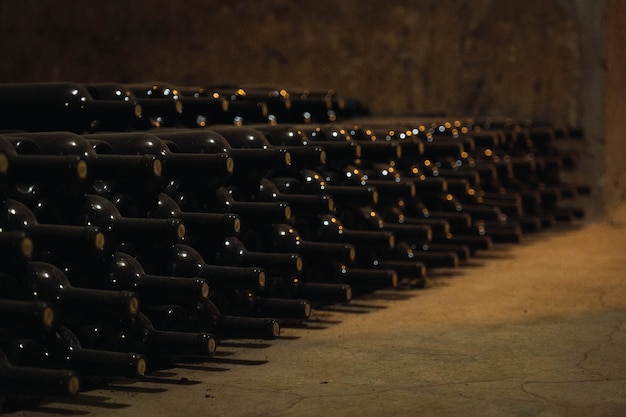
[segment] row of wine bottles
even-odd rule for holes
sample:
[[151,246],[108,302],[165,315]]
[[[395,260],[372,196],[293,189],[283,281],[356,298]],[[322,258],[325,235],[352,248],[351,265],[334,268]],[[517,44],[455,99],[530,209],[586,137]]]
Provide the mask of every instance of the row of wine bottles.
[[284,123],[325,123],[369,114],[368,110],[357,100],[340,97],[334,90],[314,90],[298,88],[278,89],[260,86],[236,86],[232,85],[176,87],[167,83],[140,83],[128,84],[108,82],[83,84],[79,83],[59,82],[55,83],[0,83],[0,104],[5,111],[0,124],[0,129],[15,129],[31,131],[52,131],[65,130],[80,133],[102,131],[141,130],[157,127],[185,127],[194,128],[217,124]]
[[0,331],[0,399],[75,395],[83,384],[115,377],[139,377],[147,371],[191,358],[209,361],[222,340],[231,338],[276,339],[282,327],[310,318],[313,308],[348,302],[362,293],[380,289],[425,287],[433,270],[461,268],[477,255],[501,242],[519,242],[524,236],[585,215],[573,202],[577,195],[590,193],[587,187],[562,181],[563,172],[576,168],[576,155],[562,152],[557,143],[581,133],[544,123],[500,119],[370,117],[358,101],[341,99],[335,92],[229,87],[205,89],[159,85],[40,83],[32,84],[0,84],[0,99],[9,111],[0,123]]

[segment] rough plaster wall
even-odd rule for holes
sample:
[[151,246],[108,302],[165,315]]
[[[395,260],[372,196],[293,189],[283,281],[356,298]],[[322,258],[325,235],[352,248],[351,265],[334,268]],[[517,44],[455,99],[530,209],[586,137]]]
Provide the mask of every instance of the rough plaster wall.
[[579,76],[579,43],[574,16],[556,0],[436,0],[404,1],[320,0],[309,2],[286,0],[260,1],[232,0],[137,1],[115,0],[92,2],[73,0],[46,2],[31,0],[0,0],[0,52],[5,59],[0,69],[0,81],[42,80],[105,80],[128,81],[161,80],[182,84],[206,84],[228,82],[263,82],[334,88],[344,95],[360,98],[377,113],[435,112],[440,111],[457,114],[507,114],[548,118],[562,122],[578,123],[577,87]]

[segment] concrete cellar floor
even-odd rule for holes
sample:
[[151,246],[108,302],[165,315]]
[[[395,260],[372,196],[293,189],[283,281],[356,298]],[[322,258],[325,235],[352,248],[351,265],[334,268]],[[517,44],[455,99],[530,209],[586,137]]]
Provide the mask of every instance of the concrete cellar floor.
[[304,328],[284,328],[280,339],[272,342],[238,341],[221,346],[214,360],[148,374],[145,380],[119,380],[102,389],[85,392],[72,399],[41,404],[33,409],[8,414],[14,416],[190,416],[383,416],[626,416],[626,221],[626,215],[610,221],[595,221],[574,229],[553,231],[528,238],[521,245],[501,246],[474,260],[474,264],[434,278],[432,287],[426,290],[384,291],[354,301],[350,306],[314,312],[314,320]]

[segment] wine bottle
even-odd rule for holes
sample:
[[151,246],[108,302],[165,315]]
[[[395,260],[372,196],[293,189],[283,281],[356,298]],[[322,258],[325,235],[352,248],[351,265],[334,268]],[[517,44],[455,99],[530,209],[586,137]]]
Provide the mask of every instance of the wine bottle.
[[203,258],[212,261],[220,265],[230,266],[251,267],[256,266],[261,268],[266,271],[269,275],[284,275],[291,276],[299,274],[302,270],[303,265],[301,256],[296,253],[277,253],[252,251],[248,250],[242,242],[235,237],[230,237],[223,240],[222,245],[211,252],[215,255],[211,258],[208,257],[209,251],[203,251],[206,255]]
[[450,268],[454,268],[459,266],[459,258],[456,253],[451,250],[443,252],[434,251],[430,251],[427,245],[418,246],[416,245],[410,245],[404,242],[399,242],[394,251],[394,258],[398,260],[411,261],[416,261],[424,263],[427,268],[437,267]]
[[173,218],[167,219],[138,218],[122,216],[113,203],[105,198],[94,195],[85,195],[76,199],[70,206],[60,205],[60,201],[49,201],[48,215],[55,219],[57,223],[72,224],[79,224],[100,227],[114,242],[113,248],[121,243],[150,241],[154,243],[160,242],[173,243],[183,241],[185,234],[185,226],[182,220]]
[[82,379],[94,377],[136,377],[144,375],[146,370],[146,359],[143,355],[135,353],[126,353],[84,348],[75,334],[68,327],[61,326],[55,331],[42,334],[34,334],[29,337],[19,337],[12,340],[4,348],[11,362],[15,365],[55,369],[70,369],[78,373]]
[[[354,224],[352,227],[359,229],[368,230],[388,231],[392,233],[397,241],[406,241],[410,242],[421,241],[431,241],[433,233],[431,227],[427,225],[393,223],[385,221],[380,213],[370,207],[360,207],[356,213],[353,212],[357,218],[353,220]],[[347,226],[346,222],[342,217],[342,222]]]
[[214,93],[212,95],[205,87],[189,85],[190,86],[176,86],[179,94],[179,99],[183,104],[184,110],[180,117],[181,124],[188,128],[203,128],[215,124],[228,124],[234,122],[234,116],[230,113],[231,109],[230,101],[227,98]]
[[283,124],[263,124],[261,125],[251,125],[250,127],[262,133],[270,143],[274,146],[285,148],[288,150],[292,158],[292,164],[297,167],[305,167],[315,169],[321,168],[326,164],[327,156],[325,146],[311,142],[304,132],[292,126]]
[[32,398],[47,397],[63,397],[72,396],[78,393],[80,389],[80,380],[76,372],[65,369],[56,369],[56,370],[22,366],[14,366],[8,360],[4,351],[0,349],[0,399],[5,398],[19,398],[28,397]]
[[234,161],[227,153],[211,154],[184,153],[172,151],[167,143],[152,134],[143,132],[122,132],[120,133],[101,133],[85,136],[89,141],[103,141],[109,144],[113,152],[124,155],[153,155],[162,158],[163,173],[167,178],[176,177],[183,177],[193,179],[196,183],[200,181],[208,181],[212,184],[219,184],[226,180],[234,171]]
[[149,307],[145,313],[155,325],[164,330],[175,331],[184,329],[184,331],[207,332],[213,334],[219,339],[254,339],[275,340],[280,333],[280,324],[274,319],[269,318],[234,316],[226,316],[220,313],[216,306],[209,300],[202,300],[193,308],[188,308],[178,305],[165,305]]
[[299,214],[313,215],[331,213],[334,211],[335,206],[333,198],[328,194],[320,194],[316,195],[291,193],[282,193],[274,183],[268,178],[262,178],[259,182],[258,186],[252,196],[255,201],[276,202],[286,202]]
[[159,271],[181,277],[195,277],[207,280],[211,289],[238,289],[261,290],[265,285],[266,273],[261,267],[244,267],[211,265],[206,263],[202,255],[194,248],[184,244],[176,244],[170,247],[162,249],[149,247],[137,254],[137,259],[146,271],[153,272]]
[[354,289],[359,290],[369,290],[389,288],[395,288],[398,284],[398,273],[393,269],[384,269],[364,268],[349,266],[342,264],[336,264],[329,268],[327,273],[330,274],[332,279],[344,282]]
[[54,309],[51,304],[46,302],[14,300],[6,299],[0,299],[0,328],[25,328],[37,330],[48,330],[53,328],[56,323],[56,319]]
[[111,200],[122,215],[129,217],[141,217],[161,219],[175,218],[184,221],[186,237],[221,239],[226,236],[236,236],[241,231],[241,220],[239,215],[232,213],[218,213],[183,211],[172,197],[164,193],[159,193],[154,196],[137,196],[126,193],[112,196]]
[[267,123],[271,121],[276,121],[276,114],[270,115],[270,112],[267,101],[267,97],[261,97],[257,94],[251,93],[249,96],[247,89],[232,85],[216,85],[203,88],[213,97],[228,101],[228,106],[226,111],[229,124],[233,124],[238,126],[257,123]]
[[320,173],[312,170],[303,170],[299,179],[288,177],[274,177],[269,180],[284,194],[302,194],[329,195],[333,200],[333,206],[338,207],[354,207],[374,205],[378,204],[378,193],[375,187],[367,186],[345,186],[328,184]]
[[[183,113],[183,103],[180,99],[180,95],[176,88],[170,85],[162,83],[130,83],[124,85],[125,89],[129,90],[134,96],[137,102],[141,106],[142,112],[142,122],[138,127],[142,129],[177,126],[181,121],[181,116]],[[92,84],[91,88],[98,88],[98,84]],[[104,89],[100,87],[100,92]]]
[[45,154],[34,141],[26,138],[18,139],[7,134],[0,136],[0,180],[3,188],[36,182],[46,182],[50,181],[64,183],[60,191],[73,192],[81,192],[85,187],[88,174],[88,165],[83,156]]
[[136,293],[143,304],[162,304],[169,303],[192,304],[203,298],[207,298],[209,294],[209,285],[206,279],[147,274],[139,262],[130,255],[120,252],[116,252],[101,262],[88,264],[75,262],[63,264],[61,268],[73,284],[81,287],[117,291],[130,291]]
[[169,357],[209,357],[215,353],[217,345],[215,337],[211,334],[203,332],[187,332],[156,329],[145,314],[140,312],[132,318],[115,322],[98,322],[86,323],[75,330],[76,334],[85,348],[123,352],[134,352],[145,355],[155,362],[161,359]]
[[[307,240],[303,239],[295,228],[286,224],[276,224],[272,226],[271,235],[263,243],[266,250],[270,251],[299,253],[303,255],[303,264],[320,262],[335,261],[349,263],[354,262],[356,255],[355,246],[351,243],[327,242]],[[386,237],[387,244],[390,244],[390,238]]]
[[270,298],[303,299],[309,300],[313,306],[340,303],[347,303],[351,301],[352,297],[352,288],[348,284],[340,282],[322,282],[318,279],[314,280],[308,280],[304,278],[305,272],[296,276],[270,276],[266,281],[266,285],[263,290],[256,293],[261,296]]
[[2,231],[0,234],[0,268],[5,272],[15,272],[23,269],[27,262],[31,259],[33,252],[33,244],[32,240],[26,232],[22,231]]
[[257,317],[264,317],[276,319],[283,319],[306,320],[311,316],[311,305],[309,301],[304,299],[295,299],[273,298],[258,296],[254,292],[245,290],[233,290],[231,291],[217,292],[213,293],[211,299],[220,311],[224,314],[232,316]]
[[326,154],[326,165],[327,169],[339,169],[347,164],[354,163],[355,160],[362,157],[362,150],[360,144],[356,141],[351,139],[347,132],[341,132],[332,128],[327,125],[319,125],[311,124],[309,125],[292,125],[293,128],[301,132],[309,139],[312,144],[319,145],[323,147]]
[[0,275],[0,279],[4,297],[17,300],[48,302],[63,315],[64,319],[78,319],[82,317],[128,317],[137,313],[139,304],[137,296],[133,292],[123,291],[107,291],[73,287],[61,269],[49,263],[37,261],[30,261],[26,267],[24,273],[19,276],[13,276],[6,274]]
[[[101,228],[89,225],[84,226],[55,224],[45,224],[39,223],[37,218],[27,206],[13,199],[4,199],[0,206],[0,226],[5,230],[27,233],[37,251],[36,255],[43,258],[56,257],[55,255],[98,257],[103,256],[106,250],[106,243],[105,234]],[[21,250],[33,251],[31,246],[30,250],[28,242],[22,241]]]
[[133,180],[132,184],[136,186],[141,184],[145,187],[150,183],[152,190],[159,184],[162,170],[162,156],[146,154],[142,155],[113,155],[113,149],[102,141],[94,143],[89,141],[82,136],[71,132],[28,132],[30,133],[5,135],[5,137],[13,143],[16,148],[20,149],[29,140],[34,142],[43,153],[51,155],[74,155],[83,158],[89,166],[88,181],[92,182],[96,180],[110,180],[118,182]]
[[242,201],[236,200],[228,189],[221,187],[215,191],[215,196],[214,203],[207,210],[224,213],[235,213],[242,218],[245,224],[264,223],[278,223],[287,222],[291,219],[292,213],[291,205],[285,202],[260,202]]
[[243,178],[258,178],[264,176],[268,170],[286,168],[291,165],[291,155],[285,148],[264,146],[258,147],[234,146],[223,136],[211,127],[207,129],[188,130],[184,129],[168,129],[153,131],[155,135],[164,140],[175,145],[180,152],[189,153],[203,153],[212,154],[227,153],[233,160],[237,168],[236,174],[246,176]]
[[[211,129],[226,139],[232,148],[239,149],[262,149],[275,150],[272,152],[283,153],[288,163],[280,165],[276,164],[270,171],[266,172],[264,176],[271,177],[275,171],[280,171],[291,170],[290,172],[303,167],[294,165],[294,161],[291,154],[292,149],[301,156],[303,153],[311,152],[311,148],[293,147],[273,146],[261,132],[255,129],[243,126],[212,126]],[[319,157],[321,163],[321,155],[315,150],[312,152]]]
[[82,84],[68,82],[37,82],[33,83],[0,83],[0,94],[4,117],[0,125],[0,129],[9,130],[44,131],[70,131],[78,133],[95,131],[110,128],[129,127],[141,114],[141,108],[135,103],[116,100],[95,100]]
[[[396,240],[394,234],[387,230],[355,230],[345,227],[339,219],[332,215],[321,215],[315,228],[316,232],[316,240],[322,241],[344,243],[352,243],[361,254],[367,250],[373,250],[377,252],[387,252],[394,248]],[[361,248],[367,249],[361,252]]]

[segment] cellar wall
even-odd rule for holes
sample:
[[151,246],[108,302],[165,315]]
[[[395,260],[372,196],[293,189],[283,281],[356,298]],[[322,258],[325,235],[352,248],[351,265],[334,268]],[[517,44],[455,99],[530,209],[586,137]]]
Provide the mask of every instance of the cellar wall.
[[[0,53],[4,58],[0,68],[0,81],[133,81],[159,80],[181,85],[248,83],[333,88],[343,95],[361,99],[376,114],[432,113],[509,115],[549,120],[586,128],[588,140],[584,162],[593,175],[592,184],[599,190],[598,201],[602,200],[608,170],[604,167],[604,60],[605,2],[586,0],[432,0],[408,1],[357,0],[304,2],[287,0],[257,1],[238,0],[126,1],[87,2],[75,0],[61,0],[53,2],[0,0]],[[614,193],[610,185],[611,198],[621,198],[623,192]],[[624,154],[623,146],[618,144],[615,150]]]

